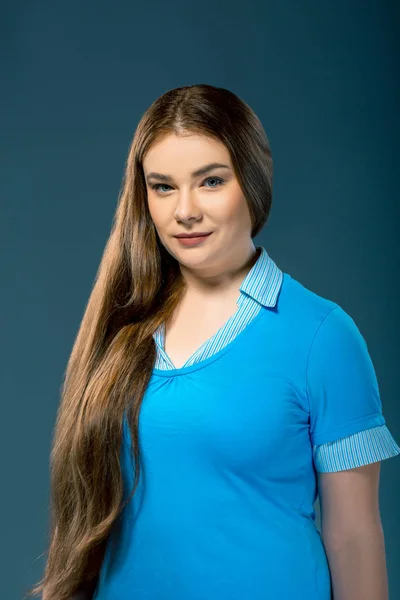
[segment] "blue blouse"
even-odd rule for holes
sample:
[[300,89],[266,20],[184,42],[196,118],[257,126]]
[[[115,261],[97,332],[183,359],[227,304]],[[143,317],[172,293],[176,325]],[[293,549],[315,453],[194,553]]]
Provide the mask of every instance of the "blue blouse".
[[[95,596],[96,600],[159,600],[209,600],[231,599],[330,600],[332,589],[328,559],[320,532],[316,528],[314,504],[318,496],[317,471],[333,471],[351,468],[400,454],[400,449],[386,427],[375,372],[364,340],[353,319],[339,305],[308,290],[288,274],[280,271],[262,247],[255,264],[241,284],[237,312],[179,368],[175,368],[164,349],[165,330],[162,326],[154,335],[158,353],[140,410],[139,444],[142,450],[141,476],[136,490],[112,529]],[[134,469],[130,431],[125,419],[121,458],[125,495],[133,489]]]
[[[185,362],[184,367],[195,364],[212,356],[233,341],[238,334],[255,318],[263,305],[267,305],[277,298],[283,281],[283,273],[269,255],[264,247],[257,247],[260,253],[258,259],[244,279],[240,287],[240,295],[237,302],[239,308],[232,317]],[[334,472],[354,468],[389,458],[400,454],[400,449],[386,425],[379,425],[331,442],[313,446],[313,458],[316,472]],[[163,324],[154,334],[154,339],[156,343],[157,353],[155,368],[162,370],[176,369],[164,349],[165,328]]]

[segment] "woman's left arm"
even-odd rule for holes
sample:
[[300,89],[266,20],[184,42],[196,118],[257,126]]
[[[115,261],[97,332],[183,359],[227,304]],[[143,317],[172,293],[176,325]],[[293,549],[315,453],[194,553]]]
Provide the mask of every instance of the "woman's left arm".
[[318,473],[318,480],[321,514],[321,533],[330,568],[334,600],[388,600],[388,584],[384,536],[379,509],[379,491],[380,461],[363,466],[338,472]]

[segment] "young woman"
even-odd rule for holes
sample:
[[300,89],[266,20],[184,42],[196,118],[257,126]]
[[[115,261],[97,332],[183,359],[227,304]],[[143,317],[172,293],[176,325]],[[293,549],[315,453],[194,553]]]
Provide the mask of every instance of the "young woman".
[[[310,291],[278,267],[264,248],[252,242],[269,218],[272,193],[272,160],[268,141],[262,125],[250,107],[230,91],[207,85],[195,85],[170,90],[148,108],[134,134],[114,224],[68,365],[57,420],[51,463],[52,509],[51,536],[44,578],[32,593],[43,592],[43,600],[65,600],[83,596],[103,600],[329,600],[333,591],[335,600],[386,600],[387,581],[383,535],[378,505],[379,461],[400,454],[400,449],[386,426],[373,365],[365,342],[353,319],[337,304]],[[322,536],[316,527],[313,505],[319,493],[321,504]]]

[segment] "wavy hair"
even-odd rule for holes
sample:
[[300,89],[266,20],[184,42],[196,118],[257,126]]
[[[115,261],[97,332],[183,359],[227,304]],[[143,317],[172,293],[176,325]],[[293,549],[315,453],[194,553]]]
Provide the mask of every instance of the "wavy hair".
[[[259,233],[268,219],[272,197],[272,160],[269,142],[259,119],[248,105],[230,90],[205,84],[173,88],[154,101],[140,119],[130,146],[111,230],[64,374],[50,457],[50,514],[49,537],[44,575],[36,585],[28,590],[28,596],[42,595],[43,600],[69,600],[77,592],[93,593],[104,557],[107,541],[114,523],[136,490],[140,474],[140,460],[138,432],[140,407],[156,359],[156,349],[153,334],[162,323],[167,322],[180,301],[185,285],[177,260],[168,253],[160,241],[148,209],[146,186],[142,164],[144,156],[154,142],[171,133],[178,135],[195,134],[206,135],[223,143],[229,151],[235,173],[247,202],[251,218],[253,238]],[[125,414],[132,439],[131,453],[135,466],[135,479],[129,498],[124,500],[124,480],[120,459]]]

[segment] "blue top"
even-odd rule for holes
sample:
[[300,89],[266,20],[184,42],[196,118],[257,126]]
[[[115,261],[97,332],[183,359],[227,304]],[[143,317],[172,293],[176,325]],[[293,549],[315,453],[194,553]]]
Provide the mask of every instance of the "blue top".
[[[340,470],[395,456],[400,452],[385,423],[376,377],[366,344],[354,321],[340,306],[311,292],[288,274],[279,270],[262,247],[259,258],[242,283],[237,313],[178,370],[163,351],[163,329],[155,333],[159,354],[141,407],[139,437],[142,455],[142,470],[138,489],[112,530],[94,599],[101,600],[205,600],[273,599],[288,600],[331,600],[331,586],[329,569],[322,540],[315,523],[314,503],[318,493],[317,471]],[[133,482],[133,466],[129,458],[130,435],[126,423],[121,465],[127,492]]]
[[[276,302],[283,280],[283,273],[271,258],[263,247],[257,247],[260,256],[241,284],[237,311],[218,332],[203,344],[186,362],[184,366],[198,363],[217,352],[233,340],[236,336],[256,315],[263,306],[274,306]],[[395,456],[400,450],[386,425],[381,425],[323,444],[313,445],[313,458],[316,470],[320,472],[331,472],[353,468]],[[164,350],[164,341],[165,329],[162,325],[154,335],[157,348],[156,368],[165,370],[175,368],[171,360]]]

